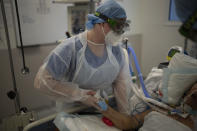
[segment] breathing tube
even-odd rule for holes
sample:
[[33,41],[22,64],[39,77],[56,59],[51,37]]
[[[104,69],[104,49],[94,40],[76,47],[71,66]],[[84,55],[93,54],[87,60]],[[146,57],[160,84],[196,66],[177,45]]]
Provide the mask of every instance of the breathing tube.
[[[180,111],[169,106],[165,104],[155,100],[151,98],[149,94],[146,89],[143,79],[142,74],[140,70],[140,68],[135,52],[133,48],[127,45],[127,49],[128,55],[132,54],[132,55],[135,65],[138,75],[142,89],[143,93],[144,93],[145,97],[136,89],[135,88],[136,88],[138,87],[134,87],[134,89],[135,94],[140,98],[146,103],[150,106],[157,110],[161,112],[164,112],[155,106],[156,105],[162,107],[165,109],[169,110],[172,113],[176,113],[181,116],[183,117],[187,116],[185,114]],[[129,63],[130,72],[131,76],[133,76],[133,72],[131,67]]]
[[[143,92],[146,97],[151,98],[145,87],[145,86],[142,75],[139,65],[135,52],[133,48],[129,46],[128,45],[127,52],[128,50],[128,54],[132,54],[135,65],[138,75],[140,82]],[[133,74],[132,69],[129,65],[130,69],[131,76]]]

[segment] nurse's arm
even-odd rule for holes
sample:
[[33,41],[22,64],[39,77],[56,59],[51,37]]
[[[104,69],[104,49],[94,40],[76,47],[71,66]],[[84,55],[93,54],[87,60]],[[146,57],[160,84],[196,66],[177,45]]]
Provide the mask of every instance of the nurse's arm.
[[131,90],[132,86],[133,83],[132,83],[129,67],[128,55],[126,50],[124,48],[123,50],[123,55],[122,53],[123,63],[122,68],[121,68],[119,73],[116,79],[113,84],[114,93],[117,103],[118,109],[121,113],[128,114],[129,114],[129,106],[128,106],[129,90]]
[[54,100],[61,100],[69,102],[79,101],[82,100],[88,91],[83,90],[79,88],[77,84],[69,82],[61,82],[57,80],[55,80],[52,76],[43,65],[39,70],[35,78],[34,83],[34,87],[42,92]]

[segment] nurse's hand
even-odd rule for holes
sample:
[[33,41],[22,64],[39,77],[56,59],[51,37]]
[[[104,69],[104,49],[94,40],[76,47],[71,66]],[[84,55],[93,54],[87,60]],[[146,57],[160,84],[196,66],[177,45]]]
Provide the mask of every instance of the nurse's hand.
[[97,102],[98,104],[98,99],[95,97],[93,96],[97,93],[94,91],[89,91],[86,93],[88,97],[86,97],[88,98],[81,102],[84,104],[88,106],[91,106],[99,110],[100,110],[102,109],[98,106]]

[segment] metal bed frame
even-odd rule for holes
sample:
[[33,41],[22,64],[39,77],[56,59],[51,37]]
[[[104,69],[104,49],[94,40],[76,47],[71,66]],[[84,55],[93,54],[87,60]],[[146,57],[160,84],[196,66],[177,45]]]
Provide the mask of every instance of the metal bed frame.
[[[51,121],[54,120],[57,114],[57,113],[50,115],[46,117],[35,121],[29,124],[24,127],[23,131],[33,131],[33,128],[37,127],[41,125]],[[76,113],[83,110],[89,108],[87,106],[83,105],[78,105],[80,106],[71,107],[65,110],[64,111],[64,112],[69,113]]]

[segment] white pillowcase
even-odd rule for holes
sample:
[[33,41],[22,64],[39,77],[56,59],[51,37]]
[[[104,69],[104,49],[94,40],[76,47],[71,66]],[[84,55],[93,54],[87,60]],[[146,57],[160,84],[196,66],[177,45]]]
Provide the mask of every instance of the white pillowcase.
[[197,69],[197,59],[195,59],[187,55],[179,53],[176,53],[172,58],[169,64],[168,68],[175,69],[192,68]]
[[163,94],[162,99],[162,101],[171,105],[178,105],[183,94],[196,82],[197,82],[197,60],[189,56],[183,54],[177,53],[176,53],[171,60],[168,67],[164,69],[162,81],[162,86],[160,89],[161,93]]
[[163,95],[162,97],[162,101],[171,105],[178,105],[180,101],[180,100],[183,95],[197,80],[197,70],[195,69],[172,69],[166,68],[165,70],[164,68],[163,81],[162,79],[163,83],[162,88],[160,90]]

